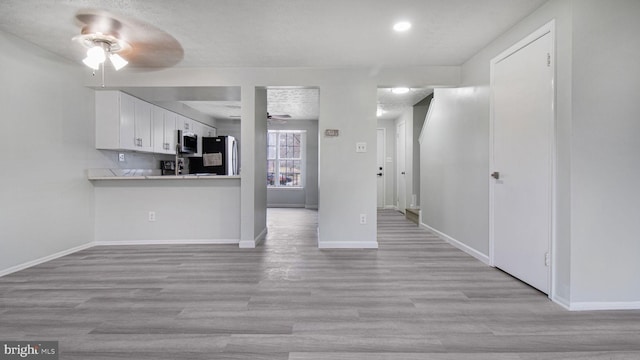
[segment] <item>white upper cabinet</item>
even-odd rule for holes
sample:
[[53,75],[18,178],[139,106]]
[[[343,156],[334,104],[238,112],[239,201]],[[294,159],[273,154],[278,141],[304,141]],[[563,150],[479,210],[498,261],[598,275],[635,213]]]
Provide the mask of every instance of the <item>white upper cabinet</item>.
[[136,150],[146,152],[153,152],[153,130],[151,112],[152,108],[152,104],[137,99],[134,103],[135,113],[134,121],[135,123],[135,134],[134,132]]
[[207,125],[203,125],[204,130],[203,132],[203,136],[206,137],[216,137],[217,131],[215,127],[212,127]]
[[196,156],[202,156],[202,145],[203,129],[204,125],[200,123],[192,120],[191,124],[192,128],[191,132],[197,135],[197,152],[193,155]]
[[167,154],[175,154],[177,138],[177,130],[196,134],[198,138],[198,151],[194,156],[201,156],[202,152],[201,137],[206,136],[215,136],[215,128],[208,126],[184,116],[162,108],[119,91],[113,90],[104,90],[95,92],[96,104],[96,149],[127,150]]
[[186,117],[179,114],[175,114],[177,115],[177,128],[178,130],[182,130],[184,132],[193,132],[193,123],[194,121]]
[[154,138],[153,142],[154,146],[154,153],[175,154],[176,142],[176,122],[177,114],[156,106],[154,106],[152,110],[152,116],[154,131]]
[[147,103],[129,95],[118,91],[96,91],[96,149],[131,150],[149,152],[153,152],[153,142],[151,116],[151,104]]
[[[114,147],[119,148],[132,150],[136,150],[138,142],[135,133],[135,98],[123,93],[119,93],[119,102],[120,106],[119,129],[119,144]],[[112,121],[117,124],[118,119],[113,119]]]

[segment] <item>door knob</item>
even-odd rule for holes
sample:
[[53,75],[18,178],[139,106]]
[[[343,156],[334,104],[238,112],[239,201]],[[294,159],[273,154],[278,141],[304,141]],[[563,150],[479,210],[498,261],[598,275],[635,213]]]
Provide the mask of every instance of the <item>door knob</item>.
[[405,175],[405,174],[404,170],[402,173],[401,171],[401,175]]
[[491,174],[491,178],[492,177],[497,180],[500,178],[500,173],[498,172],[494,172]]
[[376,174],[378,175],[377,176],[381,177],[382,175],[383,177],[383,173],[381,172]]

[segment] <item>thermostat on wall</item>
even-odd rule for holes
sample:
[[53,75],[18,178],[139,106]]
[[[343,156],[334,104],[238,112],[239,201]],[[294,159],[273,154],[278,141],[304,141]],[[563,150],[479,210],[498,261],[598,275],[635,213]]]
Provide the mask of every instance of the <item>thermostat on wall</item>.
[[325,129],[325,136],[328,137],[335,137],[339,136],[339,130],[337,129]]

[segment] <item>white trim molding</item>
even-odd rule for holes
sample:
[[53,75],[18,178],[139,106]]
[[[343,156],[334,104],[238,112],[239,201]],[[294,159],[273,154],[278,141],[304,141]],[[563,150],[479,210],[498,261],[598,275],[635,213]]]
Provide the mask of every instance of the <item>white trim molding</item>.
[[305,208],[305,204],[267,204],[267,208]]
[[323,249],[378,249],[378,241],[318,241],[318,248]]
[[239,248],[255,248],[266,239],[267,232],[267,228],[264,228],[258,236],[253,240],[240,240],[239,243]]
[[632,301],[630,302],[576,302],[570,303],[569,310],[574,311],[582,311],[605,310],[640,310],[640,301]]
[[0,277],[32,267],[73,253],[93,247],[95,243],[88,243],[82,245],[58,252],[54,254],[20,264],[16,265],[0,271]]
[[436,234],[439,237],[446,242],[470,255],[477,259],[485,264],[490,266],[489,260],[489,256],[480,252],[440,231],[426,224],[421,221],[419,226]]
[[237,244],[241,241],[238,239],[169,239],[167,240],[134,240],[112,241],[98,241],[93,244],[96,246],[103,246],[126,245],[185,245],[208,244]]

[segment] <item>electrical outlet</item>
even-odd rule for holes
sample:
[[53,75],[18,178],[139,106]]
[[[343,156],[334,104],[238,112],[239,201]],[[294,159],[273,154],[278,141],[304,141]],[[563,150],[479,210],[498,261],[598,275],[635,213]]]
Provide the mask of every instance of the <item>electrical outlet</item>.
[[125,154],[123,153],[119,153],[119,157],[118,158],[119,162],[124,162],[125,160]]
[[356,152],[361,153],[363,153],[367,151],[367,146],[366,142],[358,142],[360,143],[356,143]]
[[367,222],[366,214],[360,214],[360,224],[366,224]]
[[155,222],[156,220],[156,212],[154,211],[149,211],[148,216],[148,221],[151,222]]

